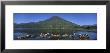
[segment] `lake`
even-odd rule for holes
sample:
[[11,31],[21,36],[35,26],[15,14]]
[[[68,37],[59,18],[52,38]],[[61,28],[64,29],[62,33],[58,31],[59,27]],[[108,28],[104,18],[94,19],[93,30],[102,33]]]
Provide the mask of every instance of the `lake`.
[[[17,39],[17,37],[23,36],[28,34],[31,34],[33,36],[29,38],[23,39],[22,40],[54,40],[50,38],[50,36],[47,36],[48,37],[42,38],[40,36],[41,33],[49,33],[49,34],[54,34],[51,32],[52,30],[48,30],[48,32],[46,32],[47,29],[43,29],[41,30],[41,29],[32,29],[32,28],[16,28],[16,29],[14,29],[14,40],[21,40],[21,39]],[[60,31],[60,36],[59,36],[60,37],[59,40],[79,40],[80,39],[79,36],[81,36],[79,34],[87,34],[89,36],[89,40],[97,40],[97,32],[94,32],[94,31],[71,31],[71,33],[67,33],[69,36],[66,36],[66,37],[62,37],[63,34],[64,34],[64,31],[67,31],[67,30],[62,30]],[[74,36],[73,34],[75,34]],[[73,38],[73,36],[75,37]],[[70,35],[72,35],[70,36]],[[69,30],[68,30],[69,31]]]

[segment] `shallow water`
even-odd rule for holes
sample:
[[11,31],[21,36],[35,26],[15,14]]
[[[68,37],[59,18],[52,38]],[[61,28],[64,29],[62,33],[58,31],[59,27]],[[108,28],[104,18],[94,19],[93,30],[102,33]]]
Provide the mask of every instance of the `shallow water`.
[[[15,41],[17,37],[22,36],[25,34],[30,34],[34,36],[32,38],[28,38],[28,40],[50,40],[52,39],[44,38],[40,38],[40,36],[39,36],[42,31],[40,30],[35,29],[31,29],[27,28],[29,29],[25,28],[18,28],[14,30],[14,39]],[[90,38],[90,40],[97,40],[97,32],[91,31],[78,31],[76,32],[72,31],[74,32],[70,34],[74,34],[75,32],[76,36],[75,34],[76,40],[79,40],[79,34],[88,34],[88,35]],[[69,40],[74,40],[72,38],[70,39]],[[61,34],[62,34],[62,33],[61,32]],[[67,39],[68,40],[68,37]],[[65,39],[65,40],[66,40],[66,39]]]

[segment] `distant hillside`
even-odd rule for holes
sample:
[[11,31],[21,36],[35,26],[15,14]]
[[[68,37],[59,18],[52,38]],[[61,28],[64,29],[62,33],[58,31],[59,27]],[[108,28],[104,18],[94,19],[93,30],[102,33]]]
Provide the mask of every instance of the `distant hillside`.
[[52,16],[51,18],[44,21],[36,22],[27,23],[15,24],[15,28],[39,28],[50,29],[48,28],[55,29],[70,29],[80,27],[80,26],[76,24],[65,20],[57,16]]
[[[76,24],[69,21],[63,19],[64,19],[58,16],[53,16],[51,18],[48,19],[43,21],[39,21],[40,22],[20,23],[20,24],[16,24],[16,23],[14,23],[14,28],[34,28],[34,29],[40,29],[41,30],[41,29],[52,29],[53,31],[57,31],[57,30],[63,29],[63,32],[65,30],[65,31],[68,31],[69,30],[69,31],[72,30],[73,31],[73,30],[86,30],[86,31],[91,31],[92,30],[92,31],[96,31],[97,30],[97,24],[94,25],[83,25],[83,26],[80,26],[81,25]],[[58,29],[56,30],[56,29]],[[46,30],[46,31],[48,31]]]

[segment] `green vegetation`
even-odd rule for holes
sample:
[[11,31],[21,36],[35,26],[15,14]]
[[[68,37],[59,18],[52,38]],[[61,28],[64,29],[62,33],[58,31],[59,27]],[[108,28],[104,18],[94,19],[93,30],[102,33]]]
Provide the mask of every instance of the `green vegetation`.
[[14,28],[28,28],[39,29],[45,31],[57,32],[61,32],[62,31],[63,32],[64,31],[68,32],[66,31],[72,31],[81,30],[92,31],[96,31],[97,27],[96,23],[95,25],[87,25],[81,26],[77,24],[67,21],[57,16],[54,16],[52,17],[51,18],[44,21],[34,22],[26,23],[22,23],[18,24],[14,23]]

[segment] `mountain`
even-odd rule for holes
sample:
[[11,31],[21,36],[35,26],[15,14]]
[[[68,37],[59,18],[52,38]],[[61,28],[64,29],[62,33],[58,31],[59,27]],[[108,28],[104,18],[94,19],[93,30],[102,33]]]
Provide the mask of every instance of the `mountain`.
[[38,28],[58,28],[62,29],[60,28],[64,29],[68,29],[76,27],[78,27],[80,26],[76,24],[63,19],[64,18],[62,18],[58,16],[52,16],[51,18],[44,21],[38,22],[37,25],[41,27]]
[[72,28],[76,29],[74,28],[79,28],[80,26],[76,24],[63,19],[64,18],[62,18],[58,16],[53,16],[48,19],[43,21],[37,22],[24,23],[18,24],[14,24],[14,27],[17,28],[31,28],[44,29],[51,29],[49,28],[54,29],[74,29]]
[[[96,24],[93,26],[94,25],[90,26],[92,25],[84,26],[86,25],[82,26],[79,25],[66,20],[58,16],[54,16],[50,17],[50,18],[43,21],[35,22],[26,23],[22,23],[18,24],[14,23],[14,28],[31,28],[43,31],[47,31],[45,32],[50,31],[56,32],[54,31],[59,32],[62,30],[60,29],[64,29],[61,31],[70,32],[68,31],[82,30],[90,30],[88,31],[92,30],[90,31],[96,31],[97,27],[96,25],[98,24]],[[51,31],[51,29],[52,29],[52,30]]]

